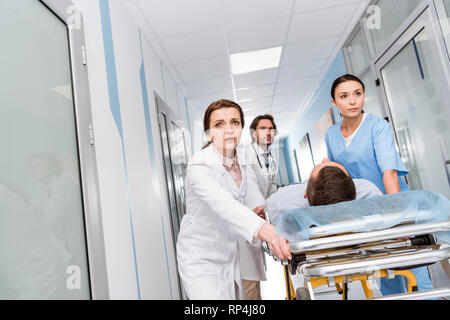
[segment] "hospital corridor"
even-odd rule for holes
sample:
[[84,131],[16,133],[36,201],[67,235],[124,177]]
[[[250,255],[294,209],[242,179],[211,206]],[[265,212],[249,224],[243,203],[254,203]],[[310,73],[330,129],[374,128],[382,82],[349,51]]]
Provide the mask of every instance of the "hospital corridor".
[[450,296],[450,0],[0,0],[0,143],[3,151],[0,163],[0,300],[104,300],[239,301],[356,300],[448,300]]

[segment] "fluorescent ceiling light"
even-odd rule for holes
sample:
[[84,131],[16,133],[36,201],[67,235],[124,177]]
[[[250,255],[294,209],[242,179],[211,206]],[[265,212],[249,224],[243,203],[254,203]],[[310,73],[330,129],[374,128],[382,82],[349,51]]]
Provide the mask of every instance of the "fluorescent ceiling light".
[[282,47],[276,47],[272,48],[254,51],[245,52],[241,53],[231,54],[231,61],[232,75],[240,74],[263,70],[268,69],[275,68],[279,66],[282,51]]

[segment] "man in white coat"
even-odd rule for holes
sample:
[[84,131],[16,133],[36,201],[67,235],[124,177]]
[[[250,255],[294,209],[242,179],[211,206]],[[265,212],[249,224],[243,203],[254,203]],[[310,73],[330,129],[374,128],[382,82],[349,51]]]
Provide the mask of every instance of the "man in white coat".
[[[270,147],[273,142],[276,135],[276,126],[273,117],[267,114],[261,115],[255,118],[250,126],[250,131],[253,143],[247,146],[247,152],[249,168],[256,173],[257,181],[257,186],[247,186],[250,188],[259,188],[265,200],[272,194],[277,191],[277,173],[278,169],[275,160],[270,151]],[[261,246],[257,247],[253,246],[242,238],[238,241],[239,249],[239,256],[241,267],[241,275],[243,286],[245,299],[250,300],[261,300],[260,281],[266,281],[264,253]]]

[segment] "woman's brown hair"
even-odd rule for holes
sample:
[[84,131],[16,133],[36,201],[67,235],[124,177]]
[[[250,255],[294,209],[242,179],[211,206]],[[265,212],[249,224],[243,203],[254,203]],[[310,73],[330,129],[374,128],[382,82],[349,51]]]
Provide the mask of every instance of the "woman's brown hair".
[[[242,128],[244,127],[245,123],[244,119],[244,115],[241,107],[236,103],[232,101],[224,99],[213,102],[213,103],[210,104],[208,108],[206,110],[203,118],[203,122],[204,132],[206,133],[210,128],[210,120],[212,112],[219,109],[226,108],[235,108],[239,111],[241,120]],[[202,149],[204,149],[209,146],[212,142],[213,141],[209,141]]]

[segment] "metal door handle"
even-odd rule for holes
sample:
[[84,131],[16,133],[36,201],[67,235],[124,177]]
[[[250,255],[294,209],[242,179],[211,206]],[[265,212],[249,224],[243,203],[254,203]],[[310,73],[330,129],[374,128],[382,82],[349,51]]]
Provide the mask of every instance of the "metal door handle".
[[444,164],[446,171],[449,184],[450,187],[450,160],[446,160]]
[[450,160],[447,160],[446,157],[445,148],[444,143],[442,137],[439,137],[438,140],[439,145],[443,161],[444,161],[444,166],[448,181],[450,187],[450,167],[449,169],[450,164]]

